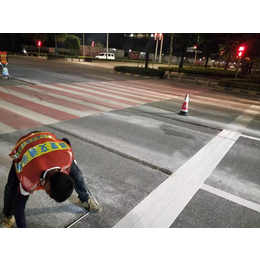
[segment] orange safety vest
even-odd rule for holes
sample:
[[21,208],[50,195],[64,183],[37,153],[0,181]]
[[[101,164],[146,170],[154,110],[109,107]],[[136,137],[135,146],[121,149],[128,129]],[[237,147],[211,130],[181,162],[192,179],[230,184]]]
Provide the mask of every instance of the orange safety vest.
[[0,62],[3,64],[7,64],[7,52],[0,52]]
[[56,138],[54,134],[47,132],[37,132],[35,133],[31,133],[24,136],[19,139],[12,151],[9,155],[14,159],[15,170],[18,178],[22,187],[25,192],[31,193],[35,190],[43,189],[40,185],[40,180],[42,173],[47,170],[55,167],[59,167],[62,172],[69,174],[71,165],[74,159],[73,153],[71,147],[67,143],[62,140]]

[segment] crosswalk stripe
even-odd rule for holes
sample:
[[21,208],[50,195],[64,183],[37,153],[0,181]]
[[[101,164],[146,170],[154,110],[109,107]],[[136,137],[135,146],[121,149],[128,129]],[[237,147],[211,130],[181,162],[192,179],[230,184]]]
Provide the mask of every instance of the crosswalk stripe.
[[[111,89],[121,93],[124,93],[129,94],[133,96],[136,96],[144,98],[155,99],[156,101],[154,94],[152,94],[148,92],[143,92],[139,90],[138,89],[138,92],[136,88],[126,87],[123,84],[123,82],[120,82],[120,84],[113,83],[107,82],[101,82],[103,83],[101,84],[106,86],[106,89]],[[166,98],[160,95],[161,94],[156,93],[156,97],[164,98]],[[83,82],[83,83],[79,83],[81,84],[83,84],[87,86],[90,83],[88,82]],[[99,85],[102,83],[92,82],[91,81],[92,86],[94,84]],[[123,89],[122,87],[123,85]]]
[[88,95],[80,93],[77,93],[77,91],[68,90],[60,87],[55,87],[51,85],[43,84],[39,85],[36,85],[33,87],[38,88],[44,90],[49,89],[50,92],[58,93],[62,95],[72,96],[78,99],[89,101],[94,103],[105,104],[105,105],[115,109],[125,108],[125,107],[129,106],[129,105],[121,103],[107,99],[101,98],[94,95]]
[[47,116],[41,114],[30,110],[10,103],[3,100],[0,100],[0,107],[7,109],[13,112],[28,118],[32,119],[37,122],[44,124],[50,124],[59,122],[60,121]]
[[35,99],[45,101],[49,103],[49,104],[60,105],[67,108],[71,108],[70,113],[73,114],[73,110],[77,112],[77,113],[77,114],[74,113],[75,115],[80,116],[86,116],[86,114],[84,115],[79,113],[78,112],[82,112],[86,113],[90,114],[104,112],[104,110],[99,109],[88,106],[84,104],[79,104],[76,99],[75,102],[63,99],[59,96],[59,99],[58,97],[50,96],[48,93],[38,92],[31,90],[26,89],[21,87],[22,86],[16,87],[12,86],[8,86],[2,91],[6,90],[5,94],[6,93],[12,94],[15,93],[19,93],[20,97],[29,97],[33,100]]
[[[137,80],[135,81],[110,81],[80,82],[66,83],[44,84],[39,82],[35,85],[20,85],[0,87],[0,113],[0,134],[11,132],[22,129],[44,125],[91,115],[97,113],[107,112],[117,109],[122,109],[138,105],[169,99],[178,96],[187,90],[177,87],[173,87],[168,85],[147,80]],[[197,93],[195,89],[188,93]]]
[[108,99],[108,98],[101,97],[97,94],[94,93],[90,95],[89,94],[85,94],[78,91],[66,89],[64,88],[58,87],[51,85],[45,84],[41,84],[38,86],[37,84],[37,87],[41,86],[47,88],[64,92],[69,93],[71,94],[80,96],[81,98],[84,97],[91,99],[93,99],[96,101],[101,101],[106,102],[123,107],[130,104],[126,104],[129,103],[125,101],[125,103],[117,101],[113,98]]
[[[15,112],[8,110],[8,106],[7,108],[2,108],[0,105],[0,122],[8,126],[17,130],[21,130],[22,129],[36,127],[41,125],[41,123],[37,122],[36,121],[29,118],[21,115]],[[6,133],[7,128],[5,126],[4,129]]]
[[129,93],[123,92],[119,90],[114,90],[110,88],[112,87],[108,87],[108,85],[103,82],[100,83],[94,82],[86,84],[84,83],[75,83],[82,86],[85,86],[89,88],[98,90],[103,92],[107,92],[116,95],[126,97],[134,98],[134,100],[138,100],[142,102],[150,102],[158,100],[159,99],[144,97],[139,96],[141,95],[134,95],[132,92],[131,94]]
[[60,83],[56,85],[59,85],[64,86],[69,88],[76,89],[77,89],[77,91],[84,94],[84,93],[92,95],[95,95],[99,97],[107,99],[108,98],[113,98],[111,99],[119,102],[123,102],[132,105],[142,104],[144,102],[139,102],[139,101],[128,98],[126,98],[116,95],[112,95],[103,91],[97,91],[93,90],[90,88],[84,89],[78,86],[74,86],[70,84],[69,84]]
[[16,129],[5,124],[1,122],[0,123],[0,134],[2,134],[16,131],[18,129]]
[[[157,91],[154,89],[149,88],[140,86],[140,85],[137,86],[138,83],[139,85],[139,81],[134,83],[136,84],[135,85],[131,84],[129,84],[126,82],[120,82],[121,86],[120,87],[124,86],[122,87],[129,89],[130,89],[134,91],[151,95],[155,95],[159,97],[166,98],[171,98],[172,96],[173,95],[162,93],[161,91]],[[105,83],[107,84],[116,86],[120,86],[110,82],[109,83]]]
[[[139,83],[145,86],[148,86],[153,89],[158,89],[158,87],[162,90],[168,92],[169,94],[174,93],[175,93],[175,91],[186,93],[188,90],[190,94],[194,93],[198,93],[199,92],[194,86],[194,90],[190,87],[187,89],[182,86],[175,83],[173,87],[173,85],[169,86],[161,83],[157,83],[149,81],[143,81]],[[132,80],[130,83],[133,82]]]
[[[24,95],[23,98],[19,98],[19,93],[15,93],[13,90],[12,95],[10,94],[3,93],[0,95],[0,99],[13,104],[30,110],[36,112],[40,113],[44,115],[49,116],[60,121],[74,119],[79,117],[63,111],[63,109],[59,110],[55,109],[56,105],[54,103],[53,106],[49,105],[48,102],[44,102],[39,103],[39,99],[37,100],[31,100],[31,98],[26,98]],[[13,97],[16,96],[16,98]],[[24,101],[26,100],[27,102]]]
[[70,96],[62,95],[62,92],[52,92],[52,90],[48,91],[47,91],[44,89],[38,89],[34,87],[31,87],[27,85],[20,85],[16,87],[19,87],[30,90],[40,93],[43,93],[43,91],[50,96],[58,98],[72,102],[74,102],[83,105],[99,109],[104,111],[105,112],[110,111],[113,109],[111,108],[97,104],[85,101],[76,98],[72,98],[70,94]]
[[[91,114],[89,113],[83,112],[63,106],[53,103],[47,102],[49,101],[40,100],[40,99],[36,97],[32,98],[31,96],[25,94],[21,95],[21,93],[17,92],[12,90],[11,95],[21,99],[36,103],[34,104],[38,104],[40,101],[40,104],[50,108],[54,108],[54,109],[74,115],[78,117],[81,117],[86,116]],[[0,91],[1,92],[2,92],[1,88]],[[16,101],[16,99],[13,100]],[[0,97],[1,99],[1,95]]]

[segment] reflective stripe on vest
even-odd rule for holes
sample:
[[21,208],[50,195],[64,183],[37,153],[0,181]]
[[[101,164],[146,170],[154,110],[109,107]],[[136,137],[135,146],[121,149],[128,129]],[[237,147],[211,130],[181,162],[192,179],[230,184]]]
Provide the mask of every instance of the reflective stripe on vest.
[[26,152],[24,154],[20,163],[15,163],[16,172],[18,173],[22,171],[23,167],[29,163],[29,162],[35,158],[45,154],[49,153],[53,151],[62,150],[71,149],[65,142],[61,141],[62,142],[46,142],[35,146],[31,148]]
[[0,60],[2,64],[6,64],[7,62],[7,52],[0,52]]
[[20,147],[18,151],[17,150],[16,154],[10,156],[14,159],[18,158],[22,152],[24,148],[25,146],[26,148],[26,145],[30,143],[38,140],[43,138],[47,138],[56,139],[50,135],[39,135],[41,136],[34,137],[28,140],[23,142],[24,139],[19,142],[15,147],[18,147],[16,146],[20,145]]

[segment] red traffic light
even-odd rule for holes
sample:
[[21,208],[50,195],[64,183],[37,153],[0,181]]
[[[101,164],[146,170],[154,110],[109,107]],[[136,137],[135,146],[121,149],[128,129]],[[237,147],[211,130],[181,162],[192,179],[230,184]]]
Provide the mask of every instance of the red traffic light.
[[94,47],[94,42],[93,40],[91,46]]
[[238,49],[238,57],[242,58],[241,57],[243,56],[243,51],[244,53],[245,47],[244,46],[240,46]]
[[161,33],[159,34],[160,38],[159,39],[161,40],[163,36],[163,34]]
[[39,47],[43,44],[42,43],[41,41],[38,41],[37,44]]
[[156,40],[158,35],[158,33],[155,33],[154,36],[155,41]]

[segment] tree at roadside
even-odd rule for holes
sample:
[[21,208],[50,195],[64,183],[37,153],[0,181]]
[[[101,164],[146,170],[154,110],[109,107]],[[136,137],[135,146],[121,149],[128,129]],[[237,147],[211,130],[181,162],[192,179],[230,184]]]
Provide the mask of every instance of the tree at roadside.
[[224,70],[227,70],[228,66],[230,61],[235,59],[237,54],[238,47],[243,44],[246,39],[246,34],[240,33],[222,33],[218,35],[220,44],[220,51],[223,52],[223,58],[226,60]]
[[71,54],[74,53],[72,54],[77,54],[78,50],[79,52],[80,45],[80,41],[79,37],[72,35],[68,35],[65,41],[64,42],[65,47],[69,49],[70,49]]
[[205,68],[207,68],[209,59],[211,54],[214,53],[218,53],[219,51],[219,39],[218,34],[212,33],[201,33],[199,36],[199,41],[198,46],[199,44],[199,50],[201,50],[204,54],[205,52]]
[[259,68],[260,62],[260,47],[259,49],[260,43],[260,34],[258,33],[252,33],[250,34],[246,34],[245,36],[246,40],[244,41],[245,49],[244,58],[250,58],[249,63],[249,75],[251,75],[251,71],[252,69],[254,64],[256,63],[256,68]]
[[192,33],[174,33],[173,38],[173,44],[176,50],[180,52],[181,54],[181,58],[179,66],[179,68],[183,68],[184,61],[184,57],[188,46],[189,47],[192,46],[197,43],[197,40],[198,34]]

